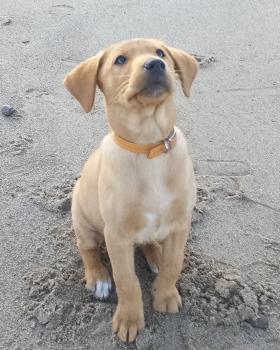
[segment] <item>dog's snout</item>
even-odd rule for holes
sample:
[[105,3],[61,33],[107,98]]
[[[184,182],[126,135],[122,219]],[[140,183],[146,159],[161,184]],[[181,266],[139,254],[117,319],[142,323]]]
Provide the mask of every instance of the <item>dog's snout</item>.
[[153,72],[163,72],[165,69],[165,64],[162,60],[158,59],[150,59],[144,63],[144,69]]
[[169,81],[168,72],[166,72],[166,68],[164,60],[154,58],[150,58],[144,63],[143,68],[145,73],[144,86],[144,93],[149,96],[161,96],[165,92],[169,91]]

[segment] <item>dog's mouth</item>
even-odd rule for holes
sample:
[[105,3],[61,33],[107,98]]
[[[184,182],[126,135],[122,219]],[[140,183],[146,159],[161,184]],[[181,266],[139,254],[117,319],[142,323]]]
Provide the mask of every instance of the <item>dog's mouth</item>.
[[136,97],[139,99],[144,98],[146,102],[165,99],[165,97],[169,95],[173,91],[172,86],[172,82],[166,76],[152,77],[147,76],[142,78],[139,83],[139,79],[137,84],[130,84],[127,93],[127,98],[130,102],[130,100]]
[[165,93],[170,92],[171,88],[169,83],[165,76],[159,76],[161,77],[153,78],[149,77],[147,78],[141,91],[140,90],[140,94],[145,96],[146,97],[151,97],[156,98],[154,97],[159,97]]

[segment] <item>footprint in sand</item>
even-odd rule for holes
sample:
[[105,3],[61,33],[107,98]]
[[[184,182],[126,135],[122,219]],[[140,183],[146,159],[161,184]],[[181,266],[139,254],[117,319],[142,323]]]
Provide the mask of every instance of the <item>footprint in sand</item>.
[[75,9],[74,7],[66,4],[56,4],[58,5],[54,5],[50,7],[49,6],[49,11],[48,11],[51,16],[62,17],[67,16],[72,14],[72,13]]
[[194,162],[197,175],[202,175],[225,176],[244,176],[252,174],[249,163],[245,161],[237,160],[228,160],[206,159],[196,159]]
[[31,136],[29,135],[18,135],[16,138],[4,144],[0,144],[0,155],[4,153],[8,152],[14,155],[19,155],[23,154],[29,149],[32,147],[33,140]]

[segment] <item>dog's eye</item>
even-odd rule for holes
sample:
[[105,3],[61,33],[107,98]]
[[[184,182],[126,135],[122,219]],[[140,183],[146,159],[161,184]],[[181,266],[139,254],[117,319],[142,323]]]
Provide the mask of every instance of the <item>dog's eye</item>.
[[114,64],[115,62],[115,64],[122,65],[126,62],[127,58],[125,56],[121,55],[119,55],[115,60]]
[[162,58],[165,57],[165,53],[162,51],[164,50],[158,49],[157,48],[156,53],[157,55]]

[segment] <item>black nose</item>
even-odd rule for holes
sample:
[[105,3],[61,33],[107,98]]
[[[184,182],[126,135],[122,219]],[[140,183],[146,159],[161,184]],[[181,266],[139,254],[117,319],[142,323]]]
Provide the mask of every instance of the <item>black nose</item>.
[[163,72],[165,69],[165,64],[162,60],[158,59],[151,59],[147,61],[146,61],[144,65],[144,69],[153,72]]

